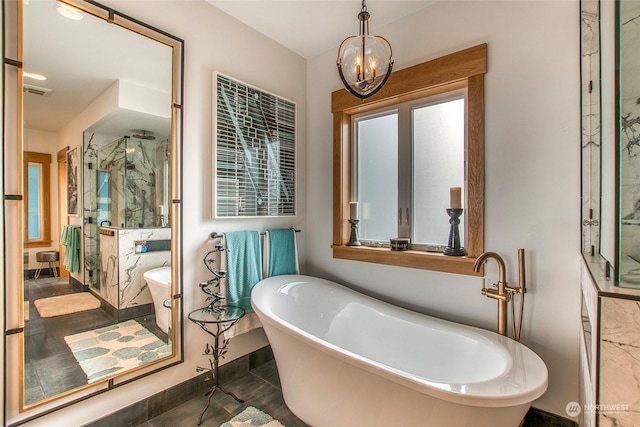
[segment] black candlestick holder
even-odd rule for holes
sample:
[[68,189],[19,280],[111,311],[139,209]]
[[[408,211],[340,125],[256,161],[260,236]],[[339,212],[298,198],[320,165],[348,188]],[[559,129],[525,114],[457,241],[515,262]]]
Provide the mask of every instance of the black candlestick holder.
[[361,243],[359,241],[357,231],[359,220],[360,219],[350,219],[348,220],[351,226],[351,231],[350,238],[346,245],[349,246],[361,246]]
[[463,212],[463,208],[450,208],[445,211],[450,217],[449,224],[450,222],[450,229],[448,242],[447,246],[444,250],[444,255],[457,256],[462,256],[466,255],[466,250],[460,246],[460,238],[459,229],[460,219],[459,219]]

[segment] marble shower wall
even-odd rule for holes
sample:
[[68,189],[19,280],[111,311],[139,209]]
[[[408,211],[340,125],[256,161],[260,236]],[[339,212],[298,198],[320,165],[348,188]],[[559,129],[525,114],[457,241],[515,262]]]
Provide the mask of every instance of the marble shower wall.
[[166,180],[165,168],[168,164],[169,149],[168,140],[160,141],[147,140],[125,137],[101,149],[98,158],[98,170],[108,175],[108,187],[109,203],[102,215],[114,226],[125,228],[132,228],[155,227],[161,226],[161,209],[168,210],[167,201],[168,186]]
[[600,181],[592,178],[600,175],[601,148],[600,113],[600,55],[599,4],[598,0],[582,1],[581,21],[582,65],[581,63],[582,77],[582,180],[583,184],[582,205],[582,216],[583,220],[582,233],[583,251],[590,252],[593,246],[595,253],[599,252]]
[[620,9],[620,106],[620,201],[620,269],[621,285],[639,287],[640,283],[640,77],[640,58],[637,54],[637,50],[640,45],[640,3],[633,1],[623,1],[619,3]]
[[85,283],[99,290],[100,262],[99,228],[102,223],[123,228],[165,227],[169,222],[169,218],[165,215],[169,210],[168,194],[169,190],[169,143],[167,139],[160,141],[91,133],[85,133],[84,164],[84,201],[83,205],[84,223],[83,231],[84,249]]
[[97,165],[98,159],[98,154],[101,148],[102,148],[112,143],[119,137],[110,135],[101,135],[93,133],[85,133],[84,138],[83,161],[83,233],[83,246],[81,263],[83,262],[85,275],[84,284],[99,289],[99,276],[100,266],[99,243],[98,198],[97,196],[98,184],[97,169],[92,165]]

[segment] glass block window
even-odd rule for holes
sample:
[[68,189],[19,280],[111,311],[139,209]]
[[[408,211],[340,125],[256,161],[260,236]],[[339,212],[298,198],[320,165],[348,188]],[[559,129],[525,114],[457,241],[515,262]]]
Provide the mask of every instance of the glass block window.
[[296,106],[293,102],[216,73],[215,132],[216,141],[215,148],[215,217],[278,216],[295,216],[295,142]]

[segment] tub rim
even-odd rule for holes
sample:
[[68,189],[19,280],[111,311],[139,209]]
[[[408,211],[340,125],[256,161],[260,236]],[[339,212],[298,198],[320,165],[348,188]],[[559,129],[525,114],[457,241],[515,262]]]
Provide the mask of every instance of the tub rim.
[[[150,280],[160,285],[167,286],[171,286],[172,282],[172,266],[160,266],[144,271],[142,275],[144,280]],[[162,273],[167,270],[169,270],[168,281],[163,281],[158,278],[158,275]]]

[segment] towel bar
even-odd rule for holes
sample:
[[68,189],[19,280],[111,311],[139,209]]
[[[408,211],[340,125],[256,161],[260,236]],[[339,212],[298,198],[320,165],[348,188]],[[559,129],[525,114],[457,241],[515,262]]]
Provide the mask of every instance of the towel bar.
[[[210,239],[216,239],[221,238],[224,236],[221,234],[216,233],[218,232],[213,232],[209,235]],[[294,229],[295,232],[298,233],[302,231],[298,229]],[[264,235],[267,233],[265,232],[260,232],[260,235]]]

